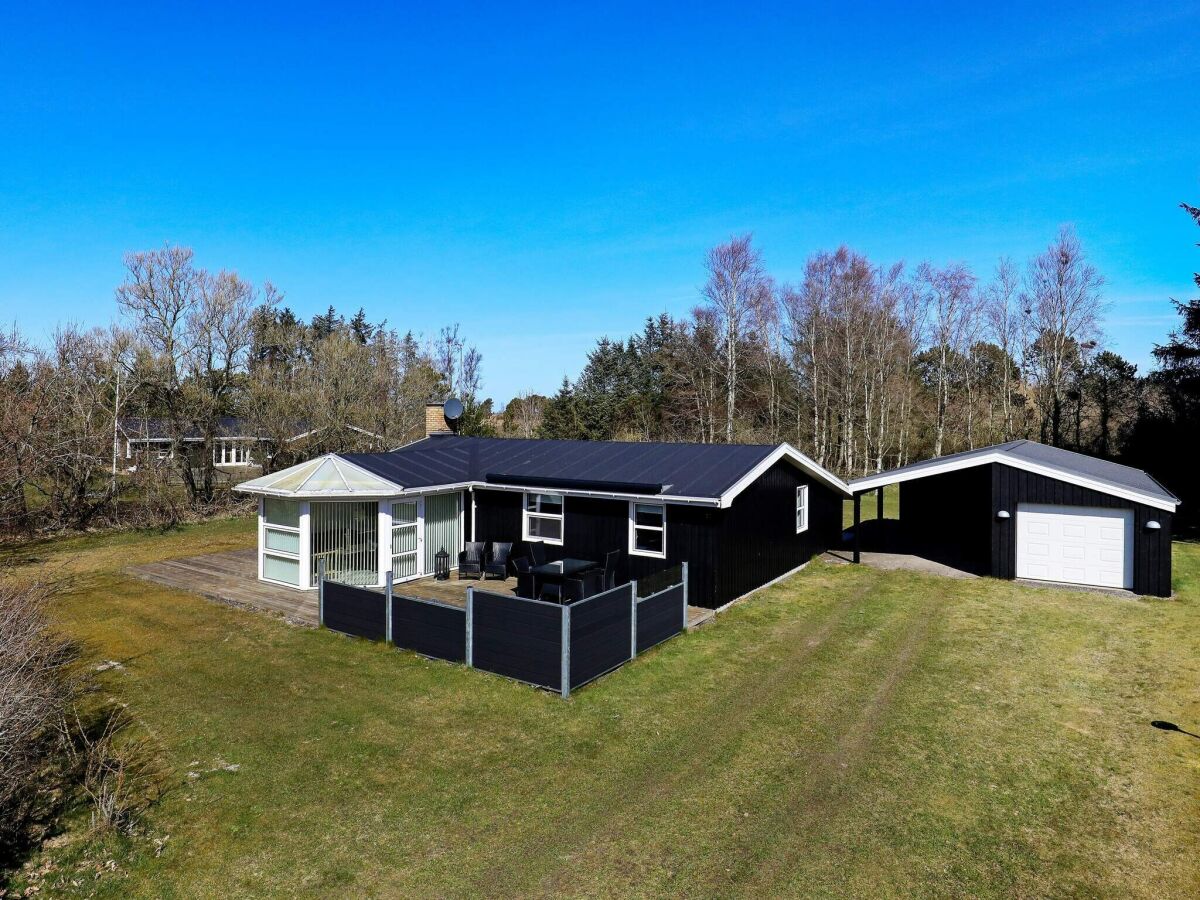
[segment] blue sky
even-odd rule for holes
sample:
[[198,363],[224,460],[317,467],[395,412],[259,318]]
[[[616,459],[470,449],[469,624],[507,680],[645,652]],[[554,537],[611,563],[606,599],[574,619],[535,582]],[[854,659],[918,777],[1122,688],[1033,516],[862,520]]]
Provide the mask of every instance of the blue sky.
[[123,252],[174,243],[193,247],[201,264],[275,282],[302,316],[332,305],[428,334],[456,320],[483,353],[488,392],[502,402],[525,388],[551,392],[601,334],[625,335],[661,309],[682,314],[697,302],[703,251],[733,233],[753,231],[774,276],[796,280],[809,253],[845,243],[883,261],[965,261],[985,276],[1000,254],[1026,259],[1070,221],[1108,281],[1110,345],[1142,366],[1174,322],[1168,297],[1187,297],[1200,235],[1176,206],[1200,201],[1199,4],[1108,4],[1073,10],[1055,4],[680,6],[577,4],[310,6],[186,4],[4,7],[0,25],[0,317],[43,339],[60,319],[101,324],[113,319]]

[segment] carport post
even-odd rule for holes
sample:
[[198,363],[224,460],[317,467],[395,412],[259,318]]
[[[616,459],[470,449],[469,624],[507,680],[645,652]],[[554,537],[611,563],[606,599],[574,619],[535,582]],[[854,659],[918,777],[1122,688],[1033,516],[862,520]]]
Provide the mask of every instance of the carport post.
[[570,694],[570,627],[571,609],[569,605],[564,604],[561,609],[561,695],[565,700]]
[[393,644],[393,573],[390,569],[386,574],[385,581],[385,620],[386,624],[385,637],[386,643]]
[[884,518],[884,492],[885,488],[881,485],[877,490],[877,512],[876,519],[882,521]]
[[682,595],[682,628],[686,633],[688,626],[688,612],[689,602],[688,593],[689,571],[688,562],[684,561],[681,565],[682,571],[681,577],[683,586]]
[[321,557],[318,561],[318,617],[320,626],[324,626],[324,592],[325,570],[325,559]]
[[853,549],[853,562],[857,565],[861,560],[860,548],[861,544],[861,493],[854,493],[853,498],[853,522],[854,526]]
[[465,658],[464,662],[467,667],[473,667],[473,587],[468,586],[466,593],[465,620]]
[[635,658],[637,654],[637,580],[631,581],[631,613],[630,658]]

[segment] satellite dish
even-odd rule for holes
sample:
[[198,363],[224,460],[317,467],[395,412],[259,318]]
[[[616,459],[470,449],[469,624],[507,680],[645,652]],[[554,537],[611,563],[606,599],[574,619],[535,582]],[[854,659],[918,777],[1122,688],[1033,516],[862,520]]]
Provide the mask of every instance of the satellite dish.
[[443,405],[444,418],[448,421],[456,421],[461,418],[464,411],[463,403],[458,398],[449,398]]

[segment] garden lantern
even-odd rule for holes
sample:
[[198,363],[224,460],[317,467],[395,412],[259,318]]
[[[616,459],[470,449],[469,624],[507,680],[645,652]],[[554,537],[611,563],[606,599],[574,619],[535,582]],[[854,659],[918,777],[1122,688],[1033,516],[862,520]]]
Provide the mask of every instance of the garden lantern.
[[450,567],[449,566],[449,554],[443,546],[435,555],[435,578],[439,580],[445,580],[449,578]]

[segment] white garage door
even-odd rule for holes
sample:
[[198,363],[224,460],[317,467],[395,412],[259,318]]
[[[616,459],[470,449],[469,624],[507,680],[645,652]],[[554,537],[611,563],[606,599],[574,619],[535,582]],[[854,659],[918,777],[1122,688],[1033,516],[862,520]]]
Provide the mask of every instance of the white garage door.
[[1022,578],[1131,589],[1133,582],[1133,510],[1127,510],[1033,504],[1019,504],[1017,515],[1017,577]]

